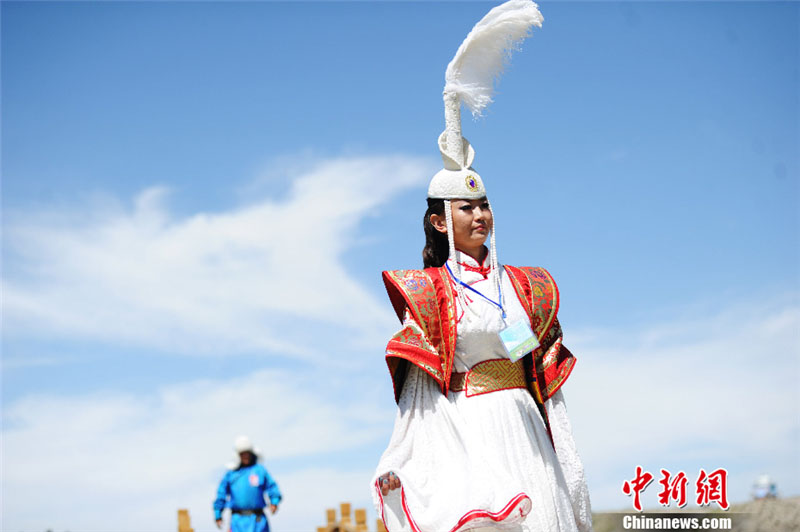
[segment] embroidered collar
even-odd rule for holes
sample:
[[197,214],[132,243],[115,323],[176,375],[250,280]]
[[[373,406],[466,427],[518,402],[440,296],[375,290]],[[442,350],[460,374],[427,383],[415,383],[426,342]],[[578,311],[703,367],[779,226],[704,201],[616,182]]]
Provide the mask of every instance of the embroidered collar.
[[456,250],[457,263],[466,271],[478,273],[485,279],[486,279],[491,271],[491,261],[489,260],[489,254],[488,249],[482,263],[478,263],[473,257],[459,250]]

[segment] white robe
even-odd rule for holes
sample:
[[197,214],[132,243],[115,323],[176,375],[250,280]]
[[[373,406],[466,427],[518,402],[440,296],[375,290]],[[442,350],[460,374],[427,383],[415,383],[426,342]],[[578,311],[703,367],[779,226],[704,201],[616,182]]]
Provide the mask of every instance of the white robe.
[[[445,397],[431,376],[411,365],[398,404],[398,411],[391,440],[378,465],[371,485],[375,505],[389,532],[416,530],[423,532],[442,532],[468,530],[501,530],[555,532],[586,532],[591,530],[591,509],[581,461],[576,451],[562,393],[558,391],[545,405],[554,439],[555,453],[534,400],[526,389],[518,388],[469,397],[463,392],[450,392]],[[508,358],[496,333],[505,326],[527,318],[508,278],[501,267],[504,304],[507,314],[505,323],[497,307],[471,291],[464,290],[469,299],[465,313],[457,300],[458,321],[454,371],[464,372],[482,360]],[[498,301],[496,287],[480,273],[463,270],[462,280],[492,300]],[[379,476],[394,471],[403,487],[382,496],[376,483]],[[458,261],[478,266],[471,257],[457,252]],[[449,263],[454,274],[459,273],[452,259]]]

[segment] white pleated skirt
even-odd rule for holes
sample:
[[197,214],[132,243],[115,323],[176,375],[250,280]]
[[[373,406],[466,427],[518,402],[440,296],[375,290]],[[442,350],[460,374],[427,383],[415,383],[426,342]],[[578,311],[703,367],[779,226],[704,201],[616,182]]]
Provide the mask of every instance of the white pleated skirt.
[[[577,532],[576,514],[582,504],[571,501],[568,483],[534,400],[526,389],[510,389],[469,397],[463,392],[453,392],[444,397],[433,379],[416,367],[411,367],[398,406],[398,412],[391,440],[378,465],[372,485],[373,496],[377,511],[389,531],[451,532],[469,530],[507,530],[553,532]],[[378,477],[392,470],[400,479],[402,487],[382,497],[377,481]],[[575,449],[570,434],[567,454]],[[576,453],[581,479],[583,473]],[[559,393],[552,399],[562,400]]]

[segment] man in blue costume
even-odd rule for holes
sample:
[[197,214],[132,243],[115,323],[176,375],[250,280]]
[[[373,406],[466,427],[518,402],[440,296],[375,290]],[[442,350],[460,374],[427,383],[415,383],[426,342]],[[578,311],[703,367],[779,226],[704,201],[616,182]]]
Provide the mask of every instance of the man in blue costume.
[[263,466],[257,463],[258,454],[247,436],[240,436],[235,441],[234,448],[240,457],[238,467],[226,473],[219,485],[217,496],[213,504],[216,523],[218,528],[222,528],[222,511],[228,505],[232,510],[231,532],[269,532],[269,525],[264,510],[266,504],[265,495],[269,500],[270,510],[274,515],[283,496],[274,480]]

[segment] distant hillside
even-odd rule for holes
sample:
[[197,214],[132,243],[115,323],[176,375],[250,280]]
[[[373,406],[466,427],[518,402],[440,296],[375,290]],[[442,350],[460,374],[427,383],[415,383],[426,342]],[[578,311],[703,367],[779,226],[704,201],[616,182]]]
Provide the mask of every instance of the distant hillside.
[[[710,517],[732,517],[734,526],[732,530],[736,532],[800,532],[800,497],[779,499],[767,499],[732,505],[729,511],[725,512],[718,510],[708,510],[704,512]],[[622,514],[633,515],[630,509],[619,513],[601,512],[593,514],[594,532],[630,532],[622,527]],[[684,510],[673,510],[669,513],[674,513],[678,516],[685,514],[702,512],[702,509],[693,508]],[[650,515],[646,512],[638,515],[645,516]]]

